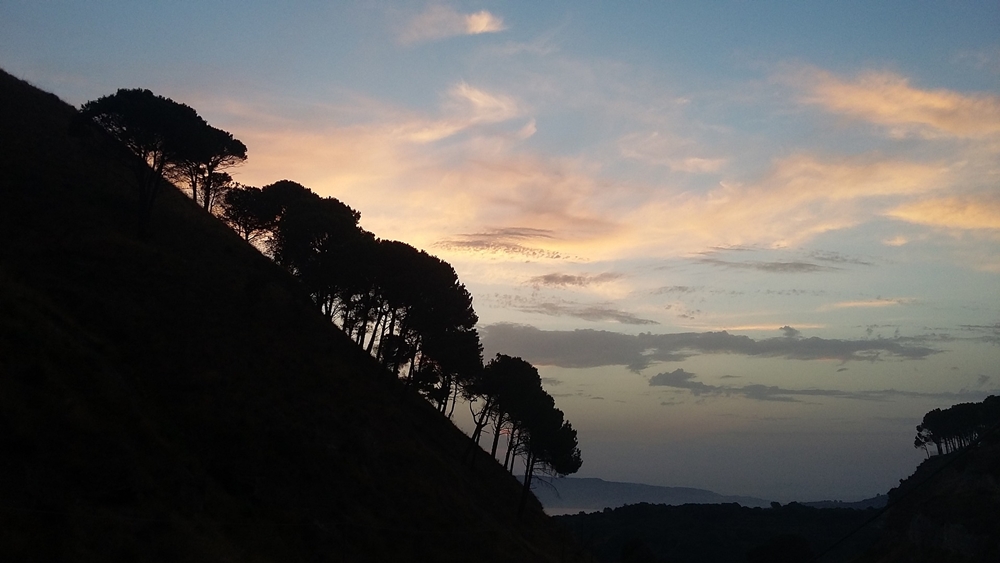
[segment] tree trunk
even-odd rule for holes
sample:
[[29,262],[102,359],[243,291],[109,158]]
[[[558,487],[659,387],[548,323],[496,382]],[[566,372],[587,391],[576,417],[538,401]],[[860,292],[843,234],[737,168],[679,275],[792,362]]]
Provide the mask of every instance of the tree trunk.
[[512,452],[516,447],[517,443],[516,439],[520,433],[515,425],[511,430],[508,439],[507,450],[506,448],[504,463],[504,469],[508,469],[508,464],[512,470],[513,465],[511,461],[512,456]]
[[525,473],[523,482],[521,498],[519,503],[518,512],[519,517],[522,515],[527,502],[527,498],[530,493],[531,484],[535,462],[534,456],[529,449],[528,455],[525,464]]
[[457,400],[459,393],[459,387],[456,383],[453,387],[452,393],[451,404],[451,408],[448,413],[448,418],[452,419],[457,404]]
[[371,355],[376,338],[379,334],[379,329],[383,322],[385,318],[385,314],[380,307],[380,312],[376,318],[371,333],[371,337],[366,348],[366,352]]
[[389,313],[389,319],[383,326],[383,330],[379,340],[378,347],[376,348],[375,355],[380,364],[385,364],[383,345],[387,336],[392,334],[395,328],[396,316],[396,307],[391,307]]
[[[488,397],[484,406],[479,415],[478,419],[473,412],[473,419],[476,426],[471,439],[478,445],[481,438],[482,432],[488,422],[489,416],[492,409],[492,399]],[[470,412],[472,407],[470,402]]]
[[500,435],[504,420],[504,413],[500,412],[502,413],[498,413],[498,417],[495,423],[494,436],[491,451],[491,456],[496,457],[496,453],[498,445]]

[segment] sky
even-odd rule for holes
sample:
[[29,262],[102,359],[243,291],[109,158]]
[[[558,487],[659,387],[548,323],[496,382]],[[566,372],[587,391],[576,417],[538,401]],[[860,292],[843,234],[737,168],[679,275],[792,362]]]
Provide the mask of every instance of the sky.
[[382,238],[402,240],[449,261],[473,295],[487,359],[498,353],[520,356],[538,366],[546,388],[577,430],[584,461],[580,476],[670,486],[687,486],[778,500],[860,499],[888,491],[925,456],[912,447],[915,426],[927,411],[1000,393],[1000,5],[996,2],[575,1],[571,2],[177,1],[172,2],[4,0],[0,5],[0,67],[76,105],[123,88],[143,87],[193,107],[211,124],[231,132],[249,147],[247,163],[231,171],[240,183],[261,186],[287,177],[360,210],[362,226]]

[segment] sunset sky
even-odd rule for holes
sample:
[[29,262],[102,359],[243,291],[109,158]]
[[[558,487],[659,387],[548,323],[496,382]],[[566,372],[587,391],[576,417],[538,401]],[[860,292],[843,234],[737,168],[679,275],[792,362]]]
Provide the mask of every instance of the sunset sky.
[[403,240],[449,261],[472,293],[488,358],[498,352],[520,356],[538,366],[548,390],[578,431],[584,464],[579,476],[706,489],[778,500],[859,499],[888,491],[925,456],[912,447],[915,426],[926,411],[1000,393],[1000,3],[980,2],[374,2],[73,1],[5,0],[0,7],[0,67],[76,105],[122,88],[143,87],[192,106],[213,125],[230,131],[249,147],[249,160],[233,174],[242,183],[259,186],[287,177],[360,210],[362,226],[383,238]]

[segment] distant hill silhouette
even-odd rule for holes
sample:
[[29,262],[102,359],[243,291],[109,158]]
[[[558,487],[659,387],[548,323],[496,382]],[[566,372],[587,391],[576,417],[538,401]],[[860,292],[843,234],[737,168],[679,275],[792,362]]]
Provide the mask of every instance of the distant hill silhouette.
[[887,495],[882,494],[874,497],[852,502],[826,500],[822,501],[802,502],[802,505],[815,508],[843,508],[863,510],[870,508],[880,509],[886,506],[888,499]]
[[298,282],[176,189],[165,189],[152,209],[147,237],[134,236],[135,194],[115,149],[99,136],[72,137],[68,134],[76,109],[0,70],[0,354],[0,561],[585,561],[532,498],[525,516],[516,518],[520,484],[485,453],[473,473],[460,460],[469,439],[416,393],[408,391],[317,312]]
[[825,501],[779,505],[767,509],[742,507],[735,504],[687,504],[679,506],[639,503],[592,513],[556,516],[556,520],[568,528],[602,562],[636,561],[707,562],[761,561],[844,563],[992,563],[1000,561],[1000,499],[1000,426],[982,429],[977,438],[954,452],[930,457],[888,494],[856,502]]
[[570,514],[582,511],[593,511],[633,504],[643,503],[672,505],[736,503],[748,507],[767,507],[771,503],[764,499],[742,496],[725,496],[703,489],[680,487],[668,487],[609,481],[597,478],[585,478],[567,477],[549,480],[546,484],[540,484],[535,490],[536,496],[549,514]]

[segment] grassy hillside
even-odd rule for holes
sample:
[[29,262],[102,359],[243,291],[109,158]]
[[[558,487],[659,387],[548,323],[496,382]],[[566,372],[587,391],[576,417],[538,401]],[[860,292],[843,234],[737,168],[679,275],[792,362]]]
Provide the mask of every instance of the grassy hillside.
[[471,472],[459,462],[467,438],[416,395],[407,392],[313,309],[295,281],[175,189],[164,189],[153,211],[149,236],[137,238],[129,172],[113,157],[114,149],[100,137],[77,138],[67,135],[75,109],[0,70],[0,394],[0,552],[3,560],[286,561],[576,561],[576,552],[534,502],[525,518],[517,519],[518,482],[486,458]]

